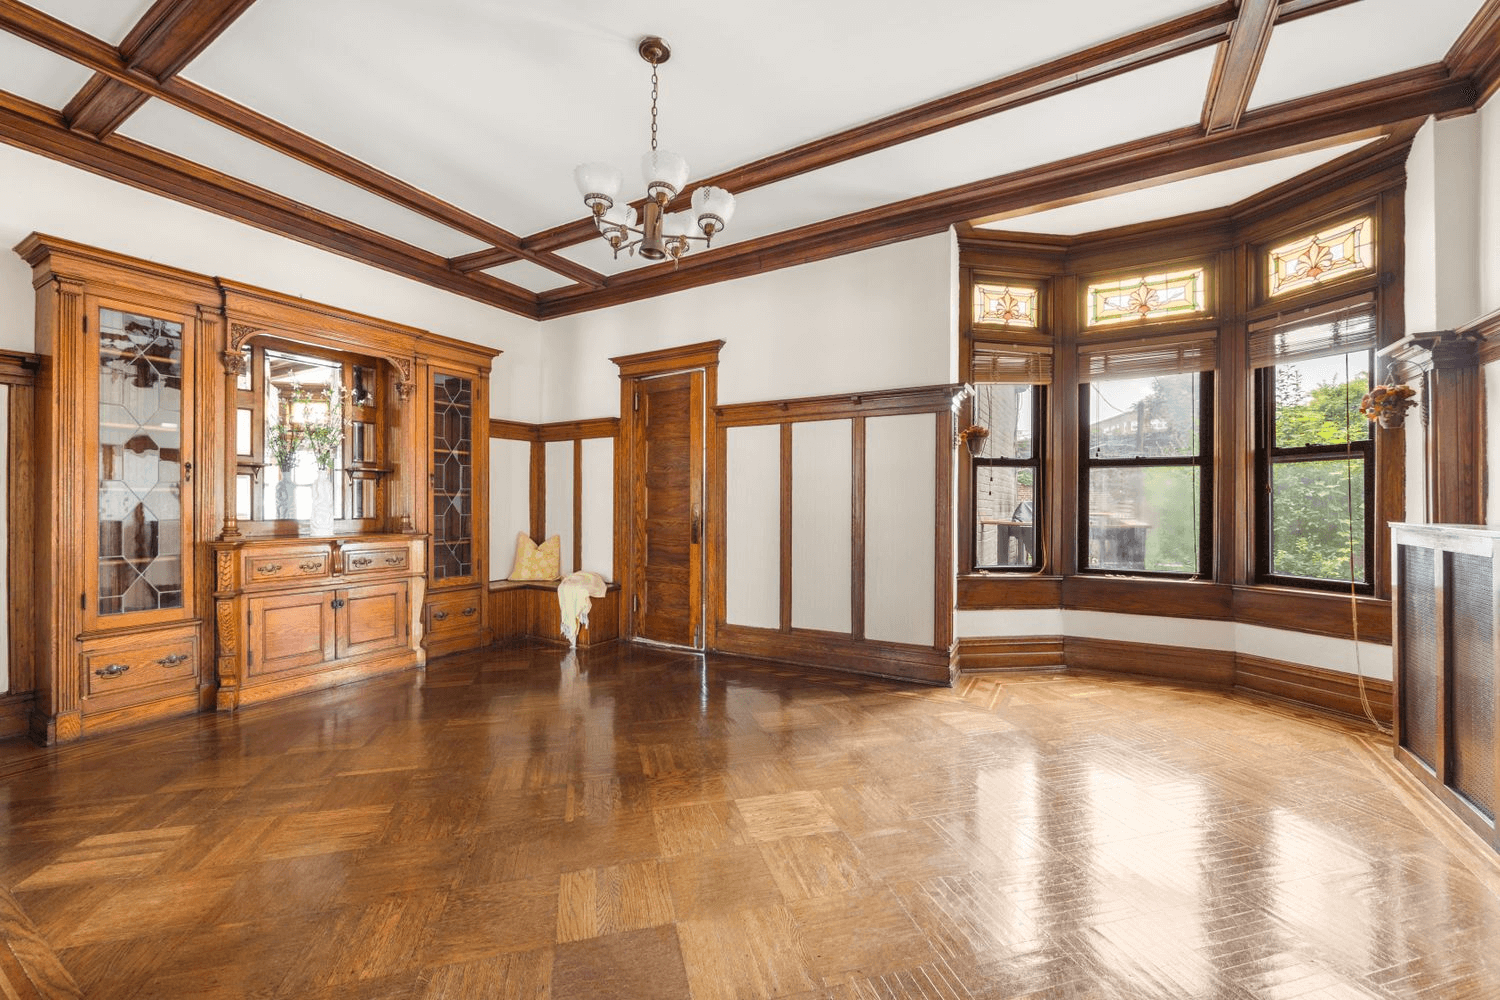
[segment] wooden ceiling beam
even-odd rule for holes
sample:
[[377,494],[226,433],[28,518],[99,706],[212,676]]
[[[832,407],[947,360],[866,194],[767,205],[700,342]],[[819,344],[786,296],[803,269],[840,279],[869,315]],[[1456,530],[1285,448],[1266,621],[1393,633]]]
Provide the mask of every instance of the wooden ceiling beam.
[[[118,52],[125,64],[146,73],[159,83],[177,74],[240,16],[255,0],[157,0],[121,43]],[[63,110],[63,118],[76,130],[101,138],[117,130],[123,122],[150,98],[143,92],[97,71]]]
[[0,0],[0,28],[85,66],[106,77],[178,107],[467,235],[504,249],[590,287],[601,287],[604,279],[597,272],[552,253],[525,249],[517,236],[321,142],[195,84],[173,77],[159,82],[141,68],[129,64],[111,45],[16,0]]
[[713,282],[815,261],[943,231],[956,222],[1046,204],[1107,195],[1224,168],[1259,162],[1355,139],[1382,136],[1391,124],[1474,105],[1475,90],[1470,79],[1453,79],[1442,65],[1434,65],[1247,113],[1237,129],[1210,135],[1193,126],[1036,167],[775,234],[683,259],[675,270],[649,269],[615,275],[601,292],[573,286],[542,293],[539,297],[541,319],[606,307]]
[[443,257],[166,152],[116,134],[101,140],[70,130],[58,112],[0,90],[0,141],[88,170],[96,174],[271,232],[534,319],[538,303],[533,292],[487,275],[465,275],[452,271]]
[[1446,55],[1444,61],[1452,75],[1473,77],[1478,95],[1477,104],[1482,105],[1500,89],[1500,0],[1486,0]]
[[1219,47],[1206,98],[1202,121],[1205,132],[1211,134],[1235,128],[1246,110],[1278,13],[1278,0],[1241,0],[1239,13],[1226,42]]

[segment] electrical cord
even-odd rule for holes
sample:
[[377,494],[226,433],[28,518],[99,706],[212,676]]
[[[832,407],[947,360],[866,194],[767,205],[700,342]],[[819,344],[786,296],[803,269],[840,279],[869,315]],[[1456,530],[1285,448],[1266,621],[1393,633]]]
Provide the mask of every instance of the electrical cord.
[[[1356,577],[1352,472],[1352,422],[1350,416],[1352,397],[1350,390],[1349,355],[1345,354],[1345,362],[1346,484],[1348,548],[1350,574],[1351,627],[1354,646],[1354,663],[1356,670],[1357,686],[1363,711],[1370,722],[1381,734],[1390,735],[1393,729],[1384,725],[1375,717],[1368,698],[1360,655]],[[1366,377],[1373,380],[1373,371]]]

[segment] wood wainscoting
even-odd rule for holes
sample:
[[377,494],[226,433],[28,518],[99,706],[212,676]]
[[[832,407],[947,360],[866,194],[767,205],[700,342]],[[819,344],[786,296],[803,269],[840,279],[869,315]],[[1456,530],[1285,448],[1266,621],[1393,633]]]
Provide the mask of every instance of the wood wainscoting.
[[[533,641],[560,644],[566,643],[561,634],[561,615],[557,597],[558,581],[493,581],[489,586],[490,611],[495,645],[515,645]],[[588,626],[580,630],[577,646],[595,646],[617,641],[621,633],[620,598],[621,591],[619,583],[609,583],[604,596],[592,601]]]
[[[959,638],[954,658],[961,673],[1044,670],[1048,669],[1123,674],[1158,679],[1177,684],[1249,693],[1355,719],[1365,719],[1357,675],[1244,653],[1180,646],[1078,637],[1032,636]],[[1382,726],[1391,723],[1393,698],[1391,681],[1364,677],[1365,699]]]

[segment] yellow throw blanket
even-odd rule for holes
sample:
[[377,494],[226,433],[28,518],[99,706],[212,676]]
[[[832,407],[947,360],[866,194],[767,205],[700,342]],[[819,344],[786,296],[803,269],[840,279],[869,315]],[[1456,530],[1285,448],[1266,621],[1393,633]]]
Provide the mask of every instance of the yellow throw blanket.
[[602,575],[588,571],[579,571],[562,578],[558,587],[558,597],[561,621],[561,634],[568,639],[570,646],[576,646],[577,638],[581,627],[587,627],[591,598],[602,597],[606,591],[606,584]]

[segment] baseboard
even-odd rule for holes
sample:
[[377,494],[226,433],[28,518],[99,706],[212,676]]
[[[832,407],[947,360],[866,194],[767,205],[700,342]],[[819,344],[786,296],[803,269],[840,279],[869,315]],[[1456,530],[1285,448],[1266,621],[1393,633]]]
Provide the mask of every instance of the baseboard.
[[924,683],[949,686],[953,679],[953,657],[950,651],[911,645],[854,639],[830,633],[791,632],[734,625],[720,625],[716,631],[713,651],[745,657]]
[[28,734],[30,727],[29,719],[34,701],[34,693],[29,692],[21,694],[0,695],[0,739]]
[[[1169,645],[1075,637],[1029,636],[965,638],[958,641],[956,660],[962,673],[1057,669],[1133,675],[1201,687],[1244,692],[1335,715],[1364,721],[1366,717],[1359,693],[1360,680],[1356,675],[1248,654]],[[1380,724],[1390,724],[1393,705],[1392,682],[1368,677],[1363,680],[1366,699]]]
[[1061,638],[1035,638],[990,637],[986,638],[961,638],[957,641],[956,662],[959,670],[968,673],[1014,670],[1029,670],[1064,667],[1064,644]]

